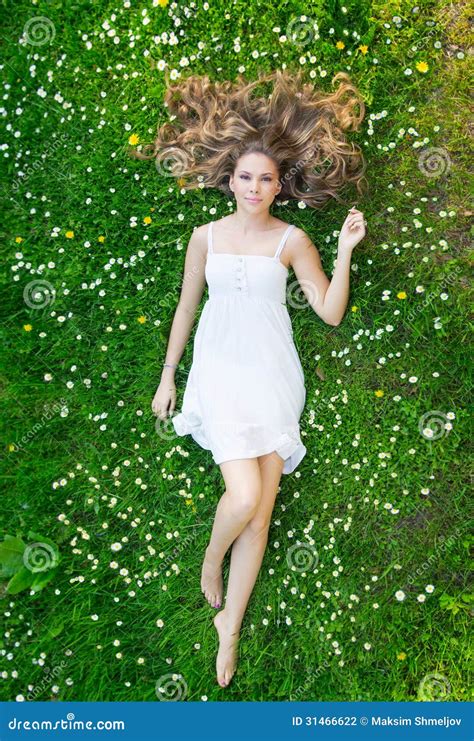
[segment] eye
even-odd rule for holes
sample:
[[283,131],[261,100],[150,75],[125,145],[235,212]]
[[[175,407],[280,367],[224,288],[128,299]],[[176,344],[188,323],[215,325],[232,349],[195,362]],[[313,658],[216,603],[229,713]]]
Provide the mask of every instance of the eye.
[[244,179],[249,177],[246,175],[240,175],[240,178],[244,178]]

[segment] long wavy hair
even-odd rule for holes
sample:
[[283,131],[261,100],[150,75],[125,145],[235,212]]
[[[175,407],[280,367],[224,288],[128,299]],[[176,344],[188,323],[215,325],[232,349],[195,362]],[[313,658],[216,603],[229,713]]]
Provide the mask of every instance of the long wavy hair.
[[[277,70],[268,74],[260,73],[257,81],[247,82],[240,74],[236,81],[211,81],[208,76],[192,75],[176,84],[170,84],[166,74],[165,106],[170,113],[170,121],[159,126],[154,142],[130,151],[130,155],[139,159],[155,159],[158,171],[178,178],[178,184],[188,190],[196,188],[215,187],[230,197],[229,178],[234,172],[239,158],[246,153],[260,152],[271,158],[277,166],[282,188],[275,198],[279,202],[296,199],[313,208],[321,208],[331,197],[341,202],[339,191],[350,183],[354,183],[359,194],[363,195],[368,185],[365,176],[366,164],[360,147],[346,139],[344,131],[358,131],[365,112],[364,100],[347,73],[339,72],[333,78],[331,84],[341,83],[333,93],[327,93],[302,80],[302,70],[293,73]],[[270,85],[269,94],[258,95],[257,89]]]

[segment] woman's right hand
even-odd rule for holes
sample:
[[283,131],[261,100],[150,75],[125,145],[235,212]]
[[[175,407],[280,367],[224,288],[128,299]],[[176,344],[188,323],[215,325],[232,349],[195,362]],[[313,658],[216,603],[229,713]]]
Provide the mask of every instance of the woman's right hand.
[[173,413],[176,403],[176,387],[174,381],[170,379],[164,378],[161,381],[154,396],[151,407],[153,412],[159,419],[164,420]]

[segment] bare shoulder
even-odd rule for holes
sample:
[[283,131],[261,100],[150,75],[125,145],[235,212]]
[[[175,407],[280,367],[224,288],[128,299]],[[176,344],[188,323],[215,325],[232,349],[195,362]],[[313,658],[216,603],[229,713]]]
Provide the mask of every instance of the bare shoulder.
[[191,235],[189,242],[189,249],[197,252],[201,257],[205,258],[207,252],[209,224],[206,223],[199,226],[195,227]]
[[290,265],[294,266],[299,262],[301,263],[309,257],[316,260],[318,265],[321,266],[321,261],[319,253],[310,236],[301,228],[295,227],[289,234],[287,242],[287,249]]
[[308,234],[303,229],[296,227],[290,231],[287,241],[287,248],[290,256],[296,256],[303,253],[307,250],[314,246],[312,241]]

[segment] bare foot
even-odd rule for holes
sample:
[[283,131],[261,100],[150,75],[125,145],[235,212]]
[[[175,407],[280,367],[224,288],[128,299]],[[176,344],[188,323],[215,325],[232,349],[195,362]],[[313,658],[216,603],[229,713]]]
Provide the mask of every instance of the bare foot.
[[226,620],[225,610],[223,610],[214,617],[214,624],[219,636],[219,649],[217,654],[216,663],[217,681],[223,687],[228,686],[235,672],[237,662],[239,630],[235,631]]
[[216,566],[214,562],[206,549],[205,557],[203,562],[201,578],[201,589],[210,605],[216,608],[221,608],[223,597],[222,565]]

